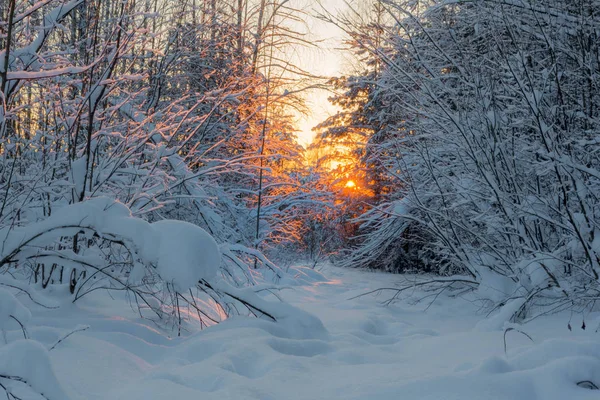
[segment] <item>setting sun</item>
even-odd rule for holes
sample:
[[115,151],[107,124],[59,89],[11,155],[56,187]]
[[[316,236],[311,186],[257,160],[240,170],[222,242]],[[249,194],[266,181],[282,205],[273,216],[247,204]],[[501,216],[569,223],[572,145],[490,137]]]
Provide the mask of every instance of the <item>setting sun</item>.
[[356,184],[353,180],[349,180],[345,185],[346,188],[356,188]]

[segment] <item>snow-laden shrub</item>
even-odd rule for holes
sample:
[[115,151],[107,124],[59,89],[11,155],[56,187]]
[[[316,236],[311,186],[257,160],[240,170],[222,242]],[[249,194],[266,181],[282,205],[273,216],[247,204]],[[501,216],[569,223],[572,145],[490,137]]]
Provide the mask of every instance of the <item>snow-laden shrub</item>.
[[[458,273],[477,285],[478,294],[494,307],[521,302],[511,317],[515,319],[567,308],[588,309],[600,304],[600,156],[597,137],[600,129],[600,88],[595,77],[600,71],[597,42],[598,18],[588,18],[598,7],[596,0],[577,8],[570,1],[558,0],[547,2],[434,2],[425,8],[402,2],[388,2],[397,24],[387,30],[387,51],[370,48],[383,65],[373,102],[384,105],[371,117],[386,128],[370,146],[378,148],[383,163],[399,173],[405,190],[393,198],[404,205],[403,213],[378,212],[370,222],[363,246],[357,264],[365,264],[393,249],[395,240],[402,240],[402,227],[408,223],[428,232],[431,259],[424,263],[438,265],[438,272],[452,275]],[[423,246],[419,236],[410,246]]]
[[[276,276],[280,272],[259,252],[228,245],[219,246],[211,235],[198,226],[183,221],[165,220],[151,223],[132,216],[131,212],[124,204],[102,197],[64,207],[45,220],[20,227],[6,227],[0,230],[0,242],[4,243],[0,251],[0,271],[9,271],[17,279],[28,279],[43,288],[46,284],[37,267],[40,263],[56,265],[60,275],[74,277],[68,285],[74,301],[98,289],[126,290],[131,294],[132,300],[144,315],[151,314],[181,328],[183,314],[195,314],[201,326],[216,323],[232,312],[238,313],[244,308],[254,315],[277,319],[253,303],[259,302],[257,297],[242,299],[233,294],[235,287],[244,284],[240,277],[245,277],[246,271],[239,272],[243,265],[232,268],[222,261],[222,254],[234,259],[234,251],[245,252],[271,266]],[[66,238],[78,237],[88,238],[76,253],[72,247],[56,245]]]
[[435,273],[450,274],[443,257],[438,257],[431,245],[432,236],[428,230],[424,229],[417,223],[405,217],[408,210],[404,200],[376,206],[356,219],[360,224],[361,235],[358,237],[360,245],[350,250],[340,263],[343,266],[377,269],[395,273]]
[[[12,263],[25,263],[30,260],[40,261],[46,259],[75,267],[81,265],[103,270],[106,259],[92,249],[88,254],[84,251],[78,254],[69,249],[60,249],[44,250],[45,246],[51,243],[57,238],[79,235],[100,239],[123,246],[130,252],[132,267],[153,267],[162,279],[172,284],[180,291],[185,291],[202,279],[210,279],[215,276],[220,264],[220,254],[218,246],[212,237],[200,227],[182,221],[160,221],[151,224],[141,219],[132,217],[131,212],[122,204],[106,198],[97,198],[85,202],[66,207],[56,212],[50,217],[40,222],[17,228],[7,227],[0,230],[0,241],[4,243],[0,257],[0,265]],[[69,276],[71,269],[67,268],[65,272]]]

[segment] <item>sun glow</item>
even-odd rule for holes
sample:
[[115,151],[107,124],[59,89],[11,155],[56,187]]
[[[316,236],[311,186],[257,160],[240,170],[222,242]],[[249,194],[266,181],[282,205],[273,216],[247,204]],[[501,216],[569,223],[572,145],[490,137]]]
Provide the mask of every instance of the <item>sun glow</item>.
[[302,70],[317,78],[309,84],[314,88],[303,92],[306,102],[307,109],[304,115],[297,111],[297,137],[298,143],[307,148],[313,141],[316,134],[312,128],[338,112],[338,107],[330,103],[328,99],[332,94],[329,88],[320,87],[326,82],[325,77],[343,76],[342,70],[347,62],[343,44],[346,38],[345,32],[340,28],[317,17],[316,15],[323,13],[325,9],[336,15],[343,10],[347,10],[346,0],[322,0],[318,1],[302,0],[290,0],[290,6],[305,10],[307,12],[295,26],[298,30],[306,33],[306,41],[318,45],[310,45],[303,48],[295,45],[286,50],[287,55]]
[[346,189],[347,188],[353,189],[356,188],[356,183],[352,180],[348,180],[345,185]]

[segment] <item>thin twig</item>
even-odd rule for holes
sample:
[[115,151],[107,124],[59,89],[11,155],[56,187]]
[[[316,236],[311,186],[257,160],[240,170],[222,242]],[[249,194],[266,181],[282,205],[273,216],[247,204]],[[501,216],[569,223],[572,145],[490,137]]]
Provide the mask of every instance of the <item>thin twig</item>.
[[89,326],[85,326],[83,327],[77,328],[61,338],[50,347],[48,351],[52,351],[54,349],[62,342],[75,333],[85,331],[89,329],[91,327]]

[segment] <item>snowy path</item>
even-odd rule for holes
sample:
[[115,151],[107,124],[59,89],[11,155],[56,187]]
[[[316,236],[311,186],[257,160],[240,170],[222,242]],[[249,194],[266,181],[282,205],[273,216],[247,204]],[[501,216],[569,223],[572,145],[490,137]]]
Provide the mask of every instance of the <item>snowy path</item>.
[[[381,286],[390,286],[397,276],[329,268],[324,272],[329,280],[282,291],[282,296],[292,304],[319,317],[328,331],[328,335],[305,339],[294,339],[270,322],[237,318],[184,339],[167,339],[149,326],[133,320],[133,313],[119,302],[104,298],[105,303],[74,307],[35,316],[36,324],[44,326],[35,330],[32,336],[44,342],[51,342],[64,330],[76,324],[90,324],[91,330],[72,336],[51,354],[59,378],[74,399],[99,400],[259,399],[263,400],[326,399],[544,399],[600,399],[599,392],[577,387],[573,381],[587,379],[600,381],[600,337],[589,330],[568,332],[564,315],[543,319],[525,328],[536,340],[535,346],[519,334],[509,336],[509,356],[504,358],[502,331],[481,332],[473,328],[481,318],[475,306],[465,301],[441,298],[424,312],[425,305],[414,306],[404,303],[384,308],[374,296],[351,300],[347,298]],[[551,330],[558,338],[542,343]]]

